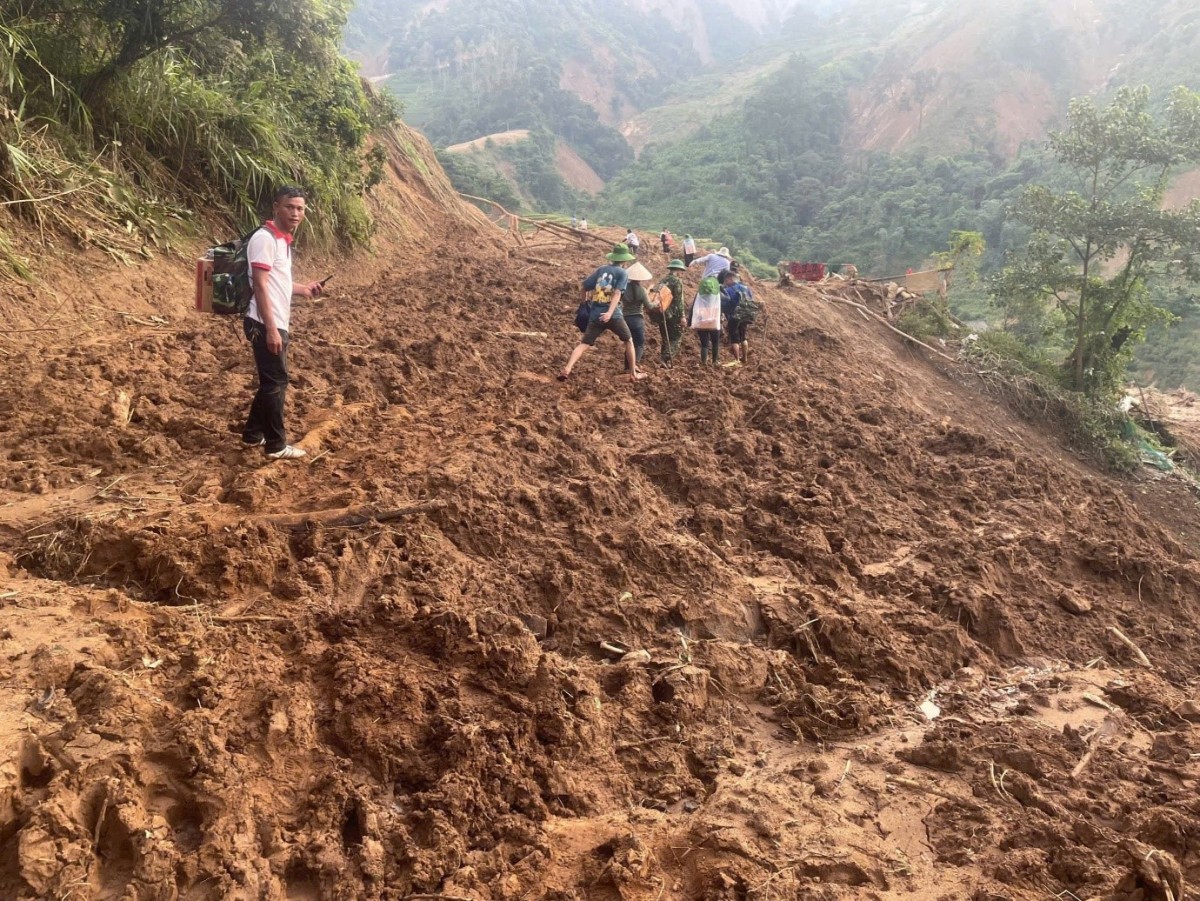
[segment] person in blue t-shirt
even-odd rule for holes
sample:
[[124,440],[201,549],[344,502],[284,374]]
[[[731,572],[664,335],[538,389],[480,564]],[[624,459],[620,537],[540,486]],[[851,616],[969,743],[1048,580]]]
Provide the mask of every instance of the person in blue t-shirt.
[[735,360],[746,363],[748,354],[747,329],[753,317],[748,317],[738,314],[738,308],[744,303],[748,305],[753,304],[753,297],[750,288],[740,283],[738,275],[733,269],[721,271],[718,278],[721,288],[721,310],[727,324],[726,333]]
[[566,381],[580,358],[589,350],[604,331],[612,331],[625,345],[626,370],[634,382],[646,377],[637,369],[636,352],[631,332],[621,310],[622,295],[629,283],[626,266],[637,259],[625,244],[617,244],[606,257],[609,263],[597,269],[582,282],[582,301],[588,304],[588,324],[581,338],[558,377],[559,381]]

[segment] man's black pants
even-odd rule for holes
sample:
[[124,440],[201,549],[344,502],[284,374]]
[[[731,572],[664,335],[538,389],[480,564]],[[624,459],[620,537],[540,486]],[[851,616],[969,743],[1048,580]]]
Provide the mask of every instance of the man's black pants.
[[245,335],[252,345],[259,383],[243,433],[243,442],[255,443],[264,438],[266,453],[278,452],[287,446],[284,424],[284,411],[287,387],[289,382],[286,357],[289,340],[288,332],[284,330],[279,331],[283,344],[280,354],[273,354],[267,347],[265,325],[247,317],[243,321]]

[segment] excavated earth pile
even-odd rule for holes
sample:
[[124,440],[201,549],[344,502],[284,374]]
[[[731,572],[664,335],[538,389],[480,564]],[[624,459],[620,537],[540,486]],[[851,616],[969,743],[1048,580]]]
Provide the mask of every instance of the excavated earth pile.
[[464,222],[432,221],[424,237],[295,315],[290,420],[311,457],[302,464],[267,464],[235,434],[254,380],[236,325],[185,313],[186,297],[155,320],[96,329],[83,340],[4,345],[0,417],[0,897],[18,899],[800,899],[1183,899],[1200,873],[1198,690],[1200,571],[1193,550],[1143,511],[1142,493],[1184,521],[1196,502],[1168,485],[1118,482],[1087,468],[1047,434],[1005,412],[964,369],[932,362],[872,321],[809,290],[757,289],[767,306],[747,367],[703,370],[689,357],[633,386],[608,335],[565,385],[553,378],[573,343],[574,284],[598,259],[600,246],[505,252]]

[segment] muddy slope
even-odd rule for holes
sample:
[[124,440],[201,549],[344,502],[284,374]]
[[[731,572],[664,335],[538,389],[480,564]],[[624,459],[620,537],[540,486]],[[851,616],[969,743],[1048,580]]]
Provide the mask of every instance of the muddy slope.
[[[290,421],[313,455],[304,465],[269,464],[239,449],[236,432],[254,377],[234,327],[169,309],[163,323],[109,325],[80,342],[6,347],[0,362],[0,680],[0,898],[38,898],[901,899],[1179,898],[1197,870],[1195,691],[1199,570],[1193,553],[1141,512],[1135,488],[1096,475],[1051,438],[1005,413],[965,372],[934,367],[852,311],[805,291],[759,290],[769,306],[750,367],[701,371],[691,359],[634,387],[623,380],[610,337],[565,386],[552,377],[571,346],[572,282],[595,262],[587,249],[507,253],[481,242],[475,227],[429,217],[423,245],[380,256],[373,271],[296,315]],[[384,522],[353,517],[365,507],[395,514]]]

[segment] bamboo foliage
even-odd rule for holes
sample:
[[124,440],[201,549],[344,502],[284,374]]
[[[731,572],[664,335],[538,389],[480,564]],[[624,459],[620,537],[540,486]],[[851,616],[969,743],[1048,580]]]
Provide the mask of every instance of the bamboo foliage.
[[[370,186],[365,146],[370,132],[396,116],[390,104],[367,93],[352,66],[337,53],[347,0],[59,0],[0,0],[0,239],[26,224],[45,242],[60,234],[126,259],[165,249],[196,208],[224,207],[241,228],[262,215],[265,200],[279,183],[298,183],[310,191],[312,238],[323,244],[365,241],[371,229],[362,195]],[[0,273],[19,270],[8,239],[0,241]]]

